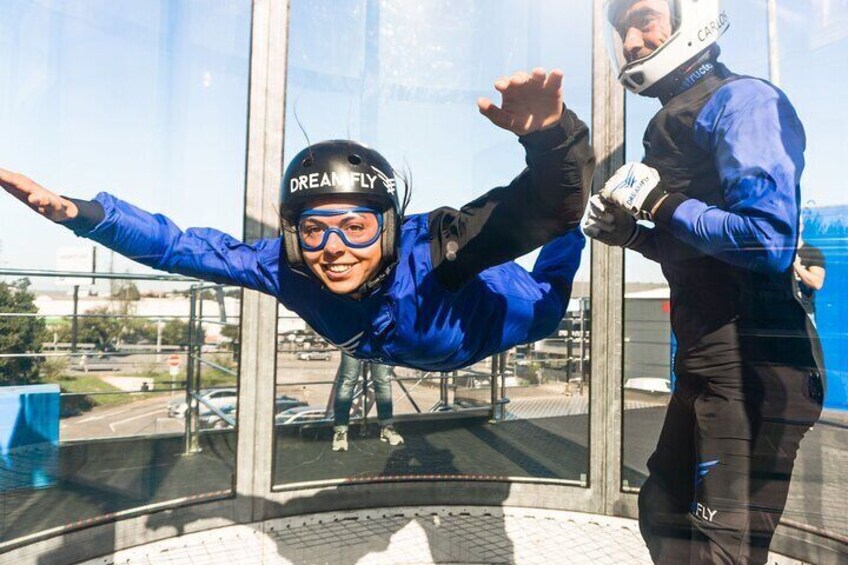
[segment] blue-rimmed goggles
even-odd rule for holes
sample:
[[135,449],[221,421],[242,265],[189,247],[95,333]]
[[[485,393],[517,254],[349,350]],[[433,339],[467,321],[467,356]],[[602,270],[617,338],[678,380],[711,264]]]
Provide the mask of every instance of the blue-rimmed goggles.
[[344,209],[309,209],[302,211],[299,217],[297,227],[297,235],[301,248],[307,251],[320,251],[325,247],[331,234],[335,233],[347,247],[359,249],[369,247],[379,240],[383,230],[384,220],[382,212],[366,207],[356,207]]

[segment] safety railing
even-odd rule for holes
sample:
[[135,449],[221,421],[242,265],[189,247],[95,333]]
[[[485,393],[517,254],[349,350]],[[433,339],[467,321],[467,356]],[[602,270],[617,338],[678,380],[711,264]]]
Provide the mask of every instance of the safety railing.
[[[46,360],[66,364],[50,370],[76,375],[80,381],[88,375],[99,376],[111,375],[128,367],[136,369],[138,364],[159,366],[166,358],[171,364],[170,379],[152,375],[146,380],[142,377],[116,377],[125,381],[132,379],[141,380],[135,388],[100,390],[103,381],[95,379],[88,381],[92,388],[75,386],[73,390],[60,392],[60,413],[63,419],[62,442],[102,440],[105,432],[111,440],[123,435],[113,424],[96,431],[76,431],[66,426],[67,416],[81,416],[76,420],[97,421],[99,409],[86,417],[83,412],[112,405],[132,406],[153,396],[172,395],[179,388],[184,390],[186,408],[183,412],[184,452],[191,453],[200,451],[198,435],[204,430],[199,425],[202,414],[209,415],[231,427],[235,426],[235,392],[230,405],[223,406],[212,402],[201,393],[201,367],[215,369],[219,382],[222,375],[235,382],[238,374],[237,368],[226,366],[213,357],[223,352],[207,352],[202,341],[205,325],[238,327],[238,316],[227,316],[223,286],[199,283],[194,279],[174,275],[8,269],[0,269],[0,276],[18,280],[23,278],[66,279],[79,280],[81,285],[73,285],[72,313],[0,312],[0,319],[42,319],[70,323],[70,335],[67,341],[48,340],[38,344],[41,350],[22,352],[0,351],[0,360]],[[98,279],[113,281],[189,283],[187,313],[141,314],[129,312],[79,312],[79,286]],[[117,344],[106,341],[99,344],[80,340],[80,324],[102,322],[129,324],[147,322],[155,324],[155,343],[121,343],[119,335]],[[186,338],[182,343],[163,343],[162,326],[171,321],[185,322]],[[204,300],[208,301],[210,293],[217,304],[215,319],[204,318]],[[143,428],[145,432],[173,434],[179,429],[172,425],[161,427],[157,425]],[[185,378],[179,378],[182,364],[185,359]],[[107,301],[118,302],[119,298],[109,296]],[[214,390],[222,388],[214,385],[206,388]]]

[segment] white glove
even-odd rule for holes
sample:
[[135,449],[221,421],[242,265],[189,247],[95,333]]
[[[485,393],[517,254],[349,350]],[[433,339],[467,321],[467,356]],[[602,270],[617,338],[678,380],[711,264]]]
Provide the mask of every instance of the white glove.
[[589,199],[581,224],[581,229],[586,236],[611,246],[628,247],[635,239],[639,232],[636,221],[628,212],[617,206],[605,201],[601,196],[596,194]]
[[600,193],[604,199],[619,206],[627,211],[637,219],[653,220],[653,212],[665,195],[660,186],[660,176],[656,170],[640,162],[632,162],[624,165],[607,181]]

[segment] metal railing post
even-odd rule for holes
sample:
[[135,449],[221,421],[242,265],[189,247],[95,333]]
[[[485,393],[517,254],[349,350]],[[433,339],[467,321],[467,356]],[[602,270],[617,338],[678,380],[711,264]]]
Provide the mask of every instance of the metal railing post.
[[77,351],[78,339],[78,315],[79,293],[80,285],[74,285],[73,290],[73,312],[71,334],[71,352],[74,353]]
[[491,411],[490,423],[497,423],[497,411],[498,401],[497,390],[498,392],[497,384],[497,380],[499,373],[498,364],[499,366],[499,355],[493,355],[491,358],[490,391]]
[[506,360],[507,356],[505,352],[498,354],[500,361],[500,387],[499,410],[499,419],[501,420],[505,419],[505,406],[509,401],[506,395],[506,386],[505,382],[506,374],[505,375],[506,367]]
[[367,434],[368,418],[369,407],[368,402],[368,379],[370,367],[370,362],[361,361],[359,362],[360,370],[360,374],[362,382],[362,393],[360,403],[361,424],[359,430],[360,436],[364,438]]
[[[196,284],[190,288],[190,315],[188,323],[188,339],[186,373],[186,401],[187,405],[185,417],[184,455],[194,454],[200,451],[198,432],[198,421],[199,409],[198,402],[194,397],[194,384],[195,361],[193,351],[195,338],[194,323],[196,315]],[[196,408],[198,411],[198,415],[192,414]]]

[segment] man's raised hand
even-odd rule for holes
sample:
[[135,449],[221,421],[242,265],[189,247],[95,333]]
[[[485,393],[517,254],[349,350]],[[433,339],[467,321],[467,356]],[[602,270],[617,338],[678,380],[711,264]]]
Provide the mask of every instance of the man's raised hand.
[[55,222],[61,222],[75,218],[78,213],[78,208],[74,203],[48,190],[24,175],[0,168],[0,185],[10,194],[41,215]]
[[480,112],[496,125],[520,136],[548,127],[557,123],[561,117],[563,104],[561,88],[563,76],[562,70],[554,69],[548,75],[543,68],[535,68],[531,73],[518,72],[508,77],[503,77],[494,82],[495,89],[501,93],[502,103],[500,107],[486,97],[480,97],[477,102]]

